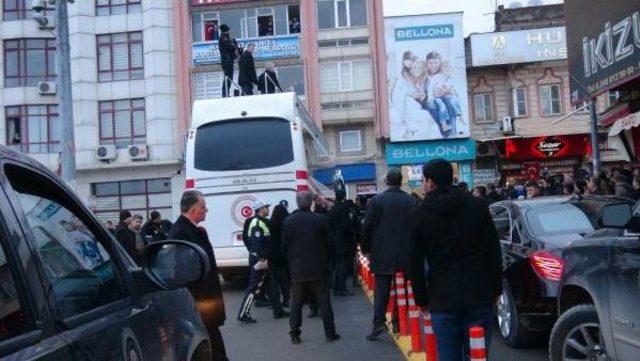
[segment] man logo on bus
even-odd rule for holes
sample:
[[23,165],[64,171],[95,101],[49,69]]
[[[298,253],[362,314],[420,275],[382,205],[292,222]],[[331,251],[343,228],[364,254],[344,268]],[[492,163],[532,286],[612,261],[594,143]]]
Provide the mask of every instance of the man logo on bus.
[[242,226],[247,218],[251,217],[254,213],[252,207],[253,202],[257,201],[257,198],[249,195],[242,195],[237,198],[233,203],[230,210],[232,219],[237,226]]

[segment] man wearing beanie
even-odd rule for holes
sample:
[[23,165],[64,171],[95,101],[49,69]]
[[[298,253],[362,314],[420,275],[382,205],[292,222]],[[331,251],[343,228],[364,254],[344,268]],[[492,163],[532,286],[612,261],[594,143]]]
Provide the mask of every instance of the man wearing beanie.
[[[457,361],[465,359],[464,354],[469,352],[468,329],[473,326],[484,326],[487,351],[491,337],[493,306],[496,299],[502,292],[502,269],[499,239],[486,202],[453,186],[453,170],[451,164],[443,159],[434,159],[423,166],[423,186],[426,197],[414,215],[411,226],[409,270],[417,305],[431,313],[434,331],[436,335],[439,361]],[[428,265],[428,276],[425,275],[425,260]]]
[[411,213],[417,206],[416,198],[401,190],[402,175],[399,169],[391,169],[386,176],[386,182],[389,188],[384,192],[373,197],[366,211],[362,237],[362,249],[365,254],[370,253],[371,269],[375,276],[374,309],[373,328],[367,339],[371,341],[375,340],[386,331],[386,311],[393,275],[397,272],[406,272],[408,264],[408,253],[409,229]]

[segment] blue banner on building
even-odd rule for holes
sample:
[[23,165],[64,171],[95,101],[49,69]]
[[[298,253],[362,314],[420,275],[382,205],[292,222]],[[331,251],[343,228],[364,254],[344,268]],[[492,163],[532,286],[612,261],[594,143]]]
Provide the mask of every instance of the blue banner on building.
[[422,164],[432,159],[441,158],[452,161],[474,160],[476,156],[476,142],[471,139],[453,139],[451,140],[444,140],[417,142],[395,143],[388,143],[385,150],[387,163],[389,165],[397,165]]
[[[255,44],[254,59],[257,61],[271,60],[284,58],[301,57],[300,40],[298,35],[290,35],[292,36],[265,37],[245,39],[238,39],[238,46],[245,47],[249,44]],[[194,65],[207,65],[220,63],[220,55],[218,47],[218,41],[195,43],[192,46],[192,57]]]

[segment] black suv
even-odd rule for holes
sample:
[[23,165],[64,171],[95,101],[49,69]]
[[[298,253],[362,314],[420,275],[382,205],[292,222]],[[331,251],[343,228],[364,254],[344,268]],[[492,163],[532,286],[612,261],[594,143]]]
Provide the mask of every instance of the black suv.
[[189,292],[183,286],[200,280],[209,268],[208,258],[201,248],[181,241],[168,241],[155,243],[145,249],[143,269],[137,266],[109,233],[54,174],[30,158],[0,145],[0,358],[19,360],[158,360],[162,359],[193,360],[210,359],[211,350],[208,335]]
[[550,331],[557,317],[556,306],[559,282],[563,273],[565,260],[562,253],[563,249],[573,241],[578,241],[601,227],[602,210],[608,205],[622,204],[630,208],[632,201],[621,198],[600,196],[580,197],[555,196],[526,200],[498,202],[490,206],[491,213],[500,237],[504,272],[503,292],[497,301],[496,310],[497,325],[503,342],[510,347],[522,347],[535,343]]
[[631,207],[623,205],[611,205],[604,208],[602,223],[607,228],[594,232],[579,242],[572,243],[564,249],[565,269],[560,285],[560,294],[558,298],[558,310],[561,315],[553,327],[550,343],[550,361],[573,360],[610,360],[631,361],[640,359],[640,211],[637,207],[631,218]]

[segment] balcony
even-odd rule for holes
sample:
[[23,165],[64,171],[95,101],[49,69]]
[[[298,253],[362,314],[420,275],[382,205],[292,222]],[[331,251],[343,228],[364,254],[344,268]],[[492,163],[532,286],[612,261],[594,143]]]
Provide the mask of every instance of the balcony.
[[[263,37],[238,39],[238,46],[245,47],[249,44],[255,44],[254,57],[254,61],[264,61],[289,58],[296,58],[301,57],[300,38],[298,33],[293,35],[287,35]],[[192,44],[192,61],[194,66],[207,65],[211,65],[220,63],[220,55],[218,45],[218,40],[212,41],[197,42]]]

